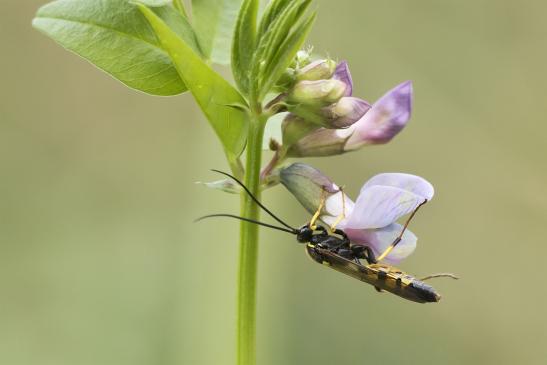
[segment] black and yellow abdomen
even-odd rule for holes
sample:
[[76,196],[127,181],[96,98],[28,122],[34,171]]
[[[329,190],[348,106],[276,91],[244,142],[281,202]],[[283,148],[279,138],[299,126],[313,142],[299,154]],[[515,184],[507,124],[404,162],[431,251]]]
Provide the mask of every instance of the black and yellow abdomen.
[[326,249],[317,247],[317,246],[309,243],[306,247],[306,251],[311,258],[315,261],[354,278],[372,285],[378,289],[387,291],[403,298],[419,303],[438,302],[441,297],[431,286],[411,276],[392,266],[383,264],[375,264],[363,265],[353,261],[344,258]]

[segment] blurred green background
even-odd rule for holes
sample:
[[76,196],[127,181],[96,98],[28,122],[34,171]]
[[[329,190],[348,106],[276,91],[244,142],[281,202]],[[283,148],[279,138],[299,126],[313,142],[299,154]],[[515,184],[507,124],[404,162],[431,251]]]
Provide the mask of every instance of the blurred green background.
[[[445,297],[438,305],[420,305],[407,302],[312,263],[290,236],[274,231],[262,231],[258,301],[258,364],[544,364],[547,358],[545,259],[547,215],[546,123],[547,5],[544,1],[467,1],[401,0],[381,1],[319,0],[319,18],[310,40],[317,52],[349,60],[358,95],[373,101],[400,81],[414,80],[416,106],[411,124],[391,144],[333,158],[309,160],[355,196],[365,179],[378,172],[399,171],[423,175],[436,186],[437,195],[411,225],[420,240],[417,252],[401,265],[416,276],[451,270],[463,277],[459,282],[440,279],[433,284]],[[1,1],[0,172],[0,363],[12,365],[201,365],[233,363],[238,223],[228,221],[191,222],[195,217],[212,212],[238,212],[238,198],[193,184],[217,178],[208,168],[227,169],[218,143],[190,96],[154,98],[129,90],[32,29],[29,22],[43,0]],[[264,202],[294,225],[305,222],[310,216],[280,187],[265,193]]]

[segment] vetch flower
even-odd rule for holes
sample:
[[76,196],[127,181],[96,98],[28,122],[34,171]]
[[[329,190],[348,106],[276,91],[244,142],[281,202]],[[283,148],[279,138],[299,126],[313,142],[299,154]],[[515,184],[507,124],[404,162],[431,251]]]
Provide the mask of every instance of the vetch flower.
[[[400,218],[412,212],[421,204],[432,199],[434,194],[433,186],[423,178],[414,175],[399,173],[385,173],[374,176],[363,186],[355,203],[340,191],[336,191],[337,186],[319,171],[310,166],[302,164],[294,164],[280,171],[280,180],[310,213],[315,213],[319,206],[321,197],[325,197],[325,206],[321,212],[319,219],[325,223],[331,225],[344,213],[345,218],[338,223],[337,228],[343,229],[354,244],[370,247],[376,256],[381,255],[394,241],[403,229],[402,225],[397,222]],[[416,248],[417,238],[411,231],[407,229],[396,247],[385,257],[384,261],[391,264],[396,264],[411,254]],[[322,192],[323,185],[329,187]]]
[[[338,64],[331,60],[322,59],[311,62],[300,68],[295,66],[293,83],[285,81],[284,85],[293,85],[288,88],[287,95],[282,98],[284,109],[299,117],[299,119],[289,118],[294,123],[303,121],[315,124],[316,128],[308,128],[308,134],[320,127],[328,129],[340,129],[347,128],[361,119],[371,108],[370,104],[364,100],[352,96],[353,85],[347,62],[343,61]],[[300,125],[295,129],[302,130]],[[299,139],[305,136],[300,134]],[[295,138],[289,138],[295,142]]]
[[381,144],[387,143],[405,127],[411,117],[413,91],[411,82],[407,81],[395,87],[378,100],[362,118],[346,129],[319,129],[310,133],[289,148],[288,155],[292,157],[305,157],[334,155],[358,149],[366,145]]

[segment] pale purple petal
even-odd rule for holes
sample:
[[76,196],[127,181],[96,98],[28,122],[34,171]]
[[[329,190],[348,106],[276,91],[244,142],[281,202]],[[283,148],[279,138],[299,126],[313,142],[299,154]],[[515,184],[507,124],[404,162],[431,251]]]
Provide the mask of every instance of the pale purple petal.
[[[403,226],[399,224],[395,223],[380,229],[353,230],[347,229],[345,231],[352,243],[370,247],[373,251],[376,257],[380,255],[392,244],[403,228]],[[417,238],[412,232],[407,229],[403,235],[401,240],[397,245],[386,257],[383,261],[389,264],[397,264],[414,252],[417,242]]]
[[347,86],[346,91],[344,96],[350,96],[352,95],[353,87],[353,83],[351,75],[347,61],[341,61],[337,66],[334,73],[333,78],[344,82]]
[[424,198],[409,191],[394,187],[388,186],[380,186],[376,185],[363,190],[360,194],[356,202],[350,217],[342,228],[361,229],[373,229],[385,227],[395,222],[401,217],[415,210],[419,204],[424,203]]
[[325,207],[323,211],[324,214],[320,215],[320,220],[329,225],[331,225],[335,223],[337,219],[343,215],[345,218],[339,221],[339,226],[344,225],[348,218],[351,214],[354,208],[354,202],[344,193],[341,192],[331,195],[326,199],[325,203]]
[[411,116],[412,104],[412,83],[408,81],[399,85],[387,93],[372,106],[371,110],[367,112],[363,118],[354,124],[355,128],[355,132],[348,141],[345,147],[346,150],[353,150],[367,144],[380,144],[387,143],[405,127]]
[[353,97],[343,97],[335,104],[322,109],[331,128],[346,128],[357,122],[359,120],[369,111],[371,107],[369,103],[361,99]]
[[368,180],[365,185],[361,189],[361,193],[365,190],[373,186],[388,186],[400,188],[418,195],[429,201],[434,197],[434,188],[428,181],[418,176],[409,174],[399,173],[382,173],[375,176]]

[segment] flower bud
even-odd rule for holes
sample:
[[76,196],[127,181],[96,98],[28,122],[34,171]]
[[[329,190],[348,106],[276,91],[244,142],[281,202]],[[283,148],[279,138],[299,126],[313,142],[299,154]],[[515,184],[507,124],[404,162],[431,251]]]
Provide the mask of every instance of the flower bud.
[[300,103],[310,105],[328,105],[336,102],[345,94],[347,87],[345,83],[339,80],[331,79],[329,80],[305,81],[299,81],[294,87],[290,96],[290,100],[293,104]]
[[335,71],[336,67],[336,63],[331,60],[317,60],[300,69],[296,73],[296,80],[299,81],[305,80],[310,81],[315,81],[325,79],[330,79],[333,75]]
[[305,136],[289,149],[288,156],[293,157],[303,157],[335,155],[354,150],[366,145],[387,143],[405,127],[410,118],[412,106],[412,83],[408,81],[399,85],[380,98],[361,119],[346,129],[331,130],[327,129],[319,129]]
[[311,105],[298,104],[294,105],[288,105],[288,110],[293,114],[310,123],[329,129],[333,129],[346,128],[361,119],[370,108],[370,105],[365,101],[357,98],[349,97],[342,97],[337,103],[324,107],[319,107]]
[[[305,208],[310,214],[314,214],[320,206],[322,198],[324,201],[324,206],[321,212],[320,220],[330,223],[342,213],[344,208],[349,209],[353,208],[354,203],[342,193],[339,187],[320,171],[308,165],[300,163],[296,163],[284,168],[280,172],[280,181],[295,197]],[[345,202],[341,199],[345,197]]]

